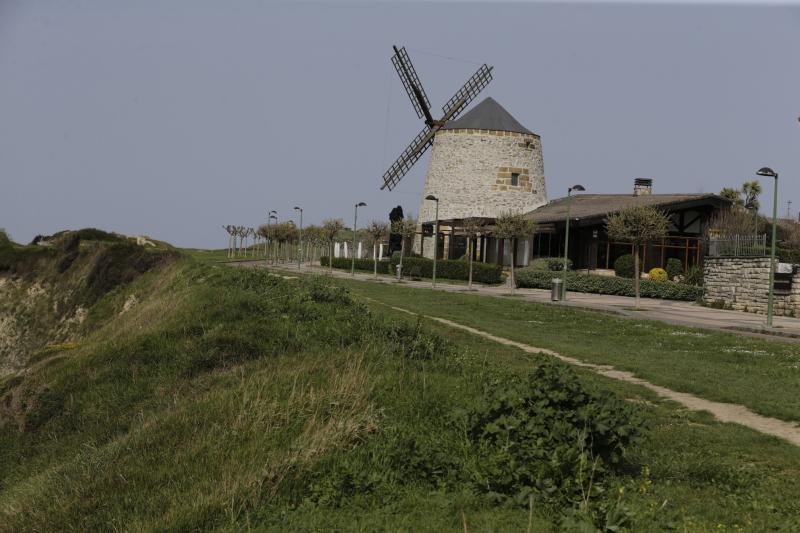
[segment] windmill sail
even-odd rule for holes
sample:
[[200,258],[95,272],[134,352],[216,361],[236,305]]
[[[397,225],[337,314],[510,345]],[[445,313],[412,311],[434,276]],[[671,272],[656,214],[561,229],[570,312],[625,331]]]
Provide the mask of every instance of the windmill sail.
[[487,86],[492,79],[491,71],[493,67],[483,64],[478,70],[455,94],[443,107],[444,119],[449,120],[454,118],[479,94],[481,90]]
[[432,129],[425,127],[414,139],[383,175],[383,184],[380,189],[387,189],[392,190],[402,178],[431,145],[438,127]]
[[423,88],[416,72],[404,47],[399,49],[395,48],[396,53],[392,56],[391,60],[397,72],[406,91],[417,114],[418,118],[429,117],[430,102]]

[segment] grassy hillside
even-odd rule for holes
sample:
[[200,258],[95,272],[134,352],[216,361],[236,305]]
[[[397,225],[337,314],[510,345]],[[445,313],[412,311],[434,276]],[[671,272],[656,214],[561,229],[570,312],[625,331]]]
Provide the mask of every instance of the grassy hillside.
[[[543,356],[534,356],[396,314],[322,278],[287,279],[263,270],[238,269],[171,253],[145,269],[128,271],[137,256],[122,255],[115,242],[80,243],[74,265],[60,273],[57,266],[72,249],[9,251],[24,259],[0,273],[2,279],[72,288],[71,299],[86,310],[84,320],[55,345],[33,346],[20,356],[17,369],[0,378],[0,531],[53,530],[329,530],[504,531],[712,529],[719,527],[786,527],[797,513],[795,478],[800,457],[791,446],[675,409],[639,389],[571,370]],[[97,290],[90,272],[105,271],[98,279],[117,280]],[[758,447],[768,458],[755,463],[749,450]],[[671,474],[654,480],[650,468]],[[55,266],[55,270],[26,267],[32,263]],[[742,447],[732,456],[727,448],[732,441]]]

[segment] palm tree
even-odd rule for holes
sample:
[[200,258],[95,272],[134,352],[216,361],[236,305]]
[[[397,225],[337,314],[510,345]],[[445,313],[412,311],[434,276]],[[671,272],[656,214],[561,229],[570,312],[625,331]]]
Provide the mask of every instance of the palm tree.
[[476,238],[484,232],[485,221],[480,218],[471,217],[463,220],[462,223],[462,230],[467,238],[467,253],[469,264],[468,289],[472,290],[473,260],[473,243]]
[[329,244],[329,264],[330,272],[332,275],[333,267],[333,256],[334,242],[339,232],[344,229],[344,222],[340,219],[327,219],[323,221],[323,227],[322,225],[324,240]]
[[392,233],[400,235],[401,239],[401,246],[399,266],[402,274],[403,257],[405,256],[406,241],[413,237],[416,231],[417,225],[417,220],[410,214],[406,217],[395,220],[391,225]]
[[373,244],[374,275],[377,280],[377,270],[378,256],[377,249],[380,242],[388,236],[389,230],[389,226],[387,223],[378,221],[372,221],[367,228],[367,232],[371,239]]
[[513,292],[515,288],[515,269],[517,242],[519,238],[531,236],[535,231],[535,224],[531,219],[527,218],[521,213],[513,213],[509,212],[498,216],[495,223],[494,235],[499,238],[507,239],[511,240],[512,251],[511,256],[510,275],[511,291]]

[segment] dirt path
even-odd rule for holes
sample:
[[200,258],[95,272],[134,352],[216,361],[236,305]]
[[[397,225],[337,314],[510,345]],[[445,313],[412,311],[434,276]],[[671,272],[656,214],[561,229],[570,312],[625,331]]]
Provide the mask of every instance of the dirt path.
[[587,369],[607,377],[639,385],[651,390],[661,397],[677,402],[692,411],[708,411],[720,421],[736,423],[766,434],[781,438],[800,447],[800,425],[785,421],[760,415],[741,405],[711,401],[687,393],[677,392],[636,377],[630,372],[618,370],[611,366],[587,363],[544,348],[540,348],[497,336],[447,319],[426,315],[422,315],[399,307],[389,306],[391,309],[416,316],[420,316],[482,337],[504,345],[516,347],[528,353],[542,353],[555,357],[564,362]]

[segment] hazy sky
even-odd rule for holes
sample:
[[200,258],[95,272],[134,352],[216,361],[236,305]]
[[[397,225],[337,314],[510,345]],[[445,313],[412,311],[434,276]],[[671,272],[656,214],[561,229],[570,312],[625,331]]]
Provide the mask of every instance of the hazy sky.
[[[365,200],[359,219],[385,218],[395,204],[416,213],[428,158],[422,159],[394,192],[380,191],[381,175],[421,127],[391,66],[391,44],[406,45],[434,107],[438,110],[483,61],[495,66],[493,81],[480,97],[493,96],[524,125],[541,136],[549,198],[564,196],[567,186],[581,182],[589,192],[630,192],[634,177],[653,177],[655,192],[712,192],[753,178],[756,169],[768,164],[781,174],[781,213],[792,198],[795,217],[800,199],[800,4],[770,6],[605,4],[453,3],[276,3],[233,1],[0,1],[0,222],[18,242],[61,229],[94,226],[131,234],[146,234],[184,246],[225,246],[227,237],[220,224],[262,224],[269,209],[277,209],[281,219],[295,216],[292,206],[303,205],[306,225],[335,215],[351,225],[353,203]],[[763,211],[771,209],[772,183],[764,183]]]

